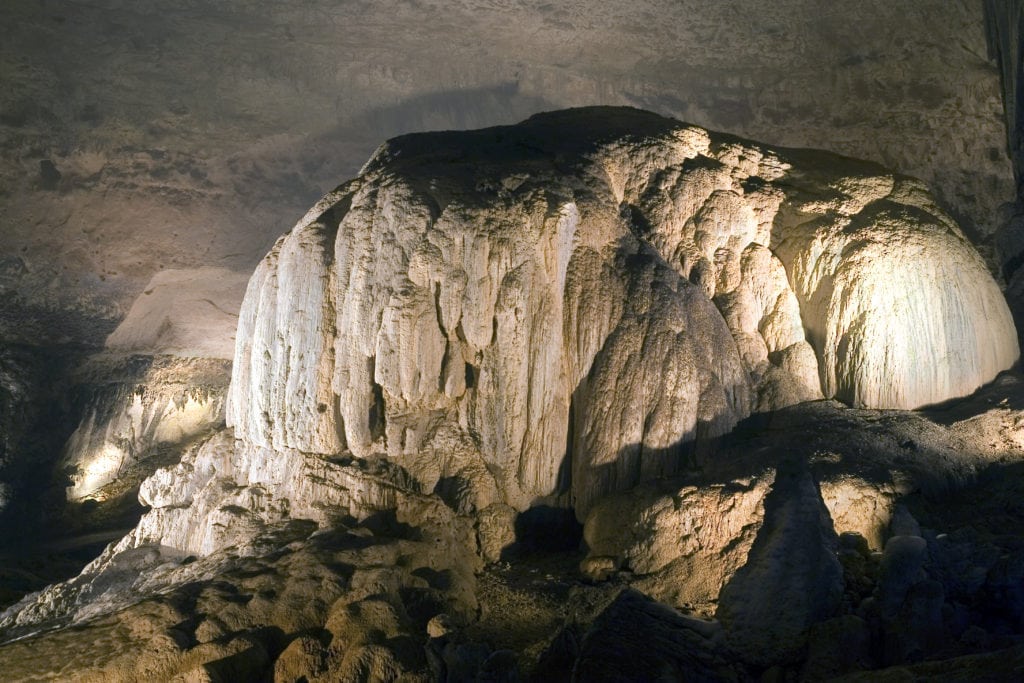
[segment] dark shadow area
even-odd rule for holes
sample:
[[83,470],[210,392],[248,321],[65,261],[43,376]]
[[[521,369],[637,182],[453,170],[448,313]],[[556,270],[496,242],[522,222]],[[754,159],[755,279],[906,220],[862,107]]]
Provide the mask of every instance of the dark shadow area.
[[[316,136],[302,152],[306,174],[325,178],[330,183],[336,183],[355,176],[367,159],[384,141],[397,136],[434,135],[422,131],[458,131],[516,123],[538,112],[556,109],[557,105],[545,99],[521,93],[517,82],[507,82],[488,87],[460,90],[444,90],[411,97],[393,105],[383,106],[343,122],[332,129]],[[278,172],[268,185],[277,188],[285,187],[295,190],[294,197],[309,205],[316,201],[321,193],[289,168]]]
[[72,389],[71,375],[87,353],[85,349],[46,348],[8,345],[0,349],[0,479],[4,487],[4,504],[0,513],[0,552],[20,554],[68,533],[63,523],[68,508],[63,489],[68,479],[56,469],[64,445],[78,423],[83,397]]
[[978,626],[990,636],[990,646],[1008,646],[1024,637],[1024,462],[992,464],[981,472],[975,481],[939,499],[918,493],[905,497],[902,501],[921,525],[922,533],[929,542],[929,555],[924,569],[943,583],[945,600],[955,607],[960,624],[956,635],[962,635],[966,625]]
[[572,509],[540,505],[522,512],[515,519],[515,543],[502,552],[502,559],[511,559],[524,554],[540,552],[550,553],[575,550],[579,547],[582,540],[582,525],[578,522]]
[[[582,635],[568,631],[551,644],[556,650],[542,660],[543,669],[558,674],[568,668],[574,680],[610,682],[643,681],[722,681],[749,680],[748,676],[738,677],[721,652],[714,652],[709,640],[694,628],[693,620],[633,589],[626,587],[598,617],[590,629]],[[571,667],[566,667],[564,661],[575,649],[578,654]]]
[[449,608],[448,599],[444,592],[435,588],[422,588],[407,586],[399,588],[399,595],[406,612],[415,625],[418,631],[423,631],[430,619],[439,614],[446,613]]
[[476,129],[494,125],[495,121],[516,122],[536,112],[557,108],[554,104],[543,98],[522,93],[517,82],[509,81],[490,86],[467,89],[440,90],[409,98],[395,105],[380,107],[351,121],[351,127],[382,140],[401,135],[426,131]]
[[26,349],[52,359],[60,367],[65,367],[64,357],[81,360],[84,356],[101,348],[106,338],[117,326],[120,321],[115,319],[100,319],[83,311],[44,309],[23,301],[16,291],[6,290],[0,303],[0,343],[6,349]]
[[[602,106],[537,113],[520,124],[498,126],[475,130],[445,131],[402,135],[388,142],[383,158],[368,163],[365,170],[372,172],[386,163],[389,172],[400,174],[414,184],[430,178],[432,194],[444,193],[449,184],[463,186],[467,171],[473,171],[479,189],[490,185],[500,188],[500,179],[518,171],[529,173],[542,170],[561,172],[609,142],[622,139],[637,140],[665,135],[678,127],[678,122],[652,113],[627,107]],[[565,135],[565,130],[574,130],[574,135]],[[472,195],[460,198],[472,202]]]
[[384,480],[399,488],[415,493],[422,493],[423,489],[419,482],[403,467],[390,459],[387,455],[377,454],[364,458],[359,458],[346,451],[334,456],[325,456],[326,460],[332,464],[341,467],[350,467],[364,473]]
[[454,583],[450,570],[445,570],[439,571],[425,565],[410,572],[415,576],[422,578],[428,583],[431,588],[444,591],[450,589]]
[[[1024,460],[995,462],[975,471],[982,454],[952,451],[961,435],[943,431],[918,411],[853,410],[833,401],[816,401],[745,419],[699,467],[670,478],[649,480],[644,486],[669,496],[685,487],[738,486],[771,475],[775,479],[764,502],[764,520],[744,565],[721,590],[719,616],[736,651],[726,656],[763,672],[775,656],[786,676],[801,677],[809,664],[832,675],[928,661],[950,662],[964,681],[976,677],[971,658],[1024,646]],[[861,511],[842,521],[845,529],[861,515],[877,515],[884,552],[871,552],[867,540],[854,531],[834,537],[832,516],[824,509],[822,491],[833,486],[854,486],[829,504],[842,515],[858,504]],[[943,411],[975,416],[996,405],[1018,404],[1017,379],[942,407]],[[817,586],[822,570],[810,570],[811,558],[841,567],[841,580]],[[762,643],[775,632],[780,639],[765,656]],[[807,615],[807,625],[787,635],[786,628]],[[840,589],[806,601],[809,590]],[[785,616],[801,599],[808,604],[792,618]],[[825,513],[821,525],[814,523],[816,504]],[[744,637],[754,644],[744,653]],[[750,614],[755,599],[764,603]],[[886,544],[894,535],[906,540]],[[795,589],[800,600],[786,594]]]
[[383,510],[374,513],[362,521],[360,525],[370,530],[376,535],[382,537],[416,541],[421,540],[421,530],[398,520],[395,510]]
[[989,59],[995,61],[999,69],[1001,78],[1003,107],[1007,134],[1007,150],[1012,161],[1017,182],[1018,204],[1024,199],[1024,63],[1020,60],[1021,49],[1024,44],[1024,4],[1017,0],[984,0],[985,31]]
[[433,491],[448,507],[460,514],[471,514],[475,511],[474,492],[472,482],[463,477],[457,475],[441,477],[437,482]]
[[[0,482],[5,488],[5,504],[0,512],[0,552],[5,570],[0,577],[0,606],[14,601],[26,593],[74,576],[110,542],[117,540],[134,527],[145,510],[138,500],[139,485],[158,468],[176,465],[186,450],[197,446],[209,435],[209,431],[181,443],[166,443],[156,440],[157,420],[148,422],[145,433],[136,435],[145,450],[133,453],[121,466],[116,479],[96,490],[92,499],[67,501],[66,488],[71,484],[70,473],[60,462],[71,434],[90,415],[95,432],[89,437],[104,438],[103,427],[130,403],[132,397],[146,390],[149,372],[162,370],[164,362],[149,356],[97,357],[95,349],[22,347],[7,346],[0,350]],[[226,379],[221,366],[214,364],[197,371],[196,380],[204,387]]]
[[19,600],[29,593],[39,590],[47,585],[69,579],[79,574],[83,567],[97,557],[110,542],[124,535],[129,529],[122,529],[117,531],[70,539],[66,543],[57,543],[0,551],[0,611]]
[[975,417],[995,407],[1007,408],[1013,410],[1024,410],[1024,378],[1019,364],[1009,370],[1002,372],[991,382],[982,386],[969,396],[950,400],[920,408],[915,411],[932,421],[945,426]]

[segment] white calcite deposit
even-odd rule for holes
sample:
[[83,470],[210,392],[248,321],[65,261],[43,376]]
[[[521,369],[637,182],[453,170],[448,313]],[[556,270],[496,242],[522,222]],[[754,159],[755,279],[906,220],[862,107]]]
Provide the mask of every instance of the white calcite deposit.
[[316,453],[389,454],[429,487],[443,477],[466,479],[479,508],[500,499],[520,509],[565,492],[581,517],[597,497],[676,470],[689,452],[726,432],[747,415],[826,395],[865,407],[911,408],[969,394],[1018,358],[1017,337],[1004,299],[973,247],[920,183],[872,165],[817,151],[775,150],[632,109],[593,108],[538,115],[517,126],[401,137],[383,145],[355,179],[326,196],[273,248],[251,279],[242,309],[226,418],[239,439],[256,447]]

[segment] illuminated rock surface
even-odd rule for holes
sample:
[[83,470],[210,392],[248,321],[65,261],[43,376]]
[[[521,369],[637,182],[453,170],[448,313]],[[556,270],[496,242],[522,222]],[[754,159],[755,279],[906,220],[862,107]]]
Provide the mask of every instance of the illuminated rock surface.
[[105,347],[116,352],[172,355],[194,358],[218,358],[230,360],[233,356],[238,309],[241,303],[240,294],[248,277],[223,268],[207,268],[164,270],[153,277],[133,304],[125,318],[106,340]]
[[[123,492],[133,487],[126,482],[133,480],[136,485],[158,467],[176,459],[188,444],[222,427],[227,380],[227,363],[208,359],[181,359],[163,356],[154,359],[139,356],[95,362],[91,374],[102,377],[103,383],[93,387],[87,399],[82,421],[66,443],[59,466],[70,472],[71,484],[66,492],[69,500],[94,499],[105,500],[117,493],[105,489],[112,484]],[[130,477],[129,471],[141,467],[141,471]],[[142,461],[154,461],[147,469]]]
[[594,108],[539,115],[518,126],[473,132],[413,135],[384,144],[357,179],[330,193],[275,245],[250,282],[240,319],[227,421],[241,440],[262,447],[328,454],[346,448],[358,456],[384,451],[422,480],[482,475],[479,508],[492,502],[491,490],[520,510],[541,497],[568,492],[581,519],[593,499],[676,469],[679,445],[715,439],[753,411],[769,411],[823,394],[868,407],[910,408],[968,394],[1016,361],[1017,337],[1004,299],[973,248],[918,182],[867,164],[819,152],[774,150],[630,109]]
[[[231,358],[235,318],[248,277],[281,230],[340,178],[352,177],[380,140],[409,131],[466,128],[514,122],[538,111],[590,104],[627,104],[778,145],[831,149],[921,177],[1008,284],[1010,300],[1023,300],[1020,226],[1003,229],[1014,185],[1003,141],[1020,167],[1020,135],[1014,135],[1020,1],[988,0],[984,3],[780,0],[768,11],[745,0],[614,3],[430,0],[412,3],[223,1],[216,3],[8,0],[0,9],[0,428],[0,605],[59,578],[68,551],[90,560],[129,518],[85,539],[59,538],[112,515],[111,500],[132,499],[140,477],[166,465],[144,488],[153,514],[75,581],[54,587],[3,618],[2,641],[36,631],[37,636],[0,648],[5,680],[335,680],[404,678],[412,680],[571,680],[634,679],[639,673],[817,680],[866,668],[863,679],[1021,679],[1021,579],[1021,392],[1006,384],[924,419],[823,404],[790,406],[697,447],[629,450],[593,468],[558,467],[557,494],[530,499],[520,483],[543,480],[552,447],[524,473],[498,471],[469,426],[448,424],[418,456],[386,454],[378,432],[366,459],[233,443],[230,430],[210,440],[161,441],[185,415],[166,399],[193,394],[217,410],[221,396],[188,372],[194,355]],[[712,616],[720,606],[713,596],[747,564],[783,595],[753,548],[783,531],[764,501],[784,497],[776,475],[795,463],[810,472],[838,535],[845,590],[837,613],[806,628],[798,598],[763,635],[808,642],[806,659],[752,667],[758,644],[719,623],[700,622],[618,590],[627,583],[683,611]],[[900,303],[905,289],[945,290],[961,279],[937,268],[868,292],[806,273],[801,281],[763,261],[769,250],[788,263],[787,246],[772,242],[742,270],[736,296],[714,300],[732,332],[752,330],[748,300],[772,295],[748,288],[748,273],[776,271],[796,294],[807,341],[751,378],[750,409],[788,405],[822,382],[846,402],[876,403],[957,383],[938,354],[895,391],[863,391],[824,376],[823,353],[850,367],[863,363],[860,387],[877,387],[888,371],[837,338],[814,337],[833,297],[840,329],[858,330],[865,301]],[[61,452],[122,469],[89,500],[65,505]],[[153,364],[185,373],[178,380],[132,371],[147,358],[81,375],[82,360],[107,337],[116,354],[154,354]],[[558,505],[579,504],[589,530],[601,521],[600,549],[517,555],[525,541],[575,547],[577,535]],[[599,399],[570,400],[569,423],[595,427],[583,444],[607,449],[617,438]],[[826,248],[906,270],[894,255],[821,226]],[[927,558],[911,584],[878,555],[892,537],[894,548],[927,546]],[[640,415],[650,413],[642,379],[609,371],[587,380],[590,391],[634,390]],[[911,349],[950,336],[971,343],[960,323],[940,330],[922,316],[909,338],[889,343]],[[663,330],[637,325],[608,353],[609,367],[634,349],[630,335],[655,338],[654,355],[669,346]],[[731,334],[744,370],[765,353],[758,335]],[[596,494],[681,465],[675,476],[604,496]],[[80,448],[61,449],[77,425]],[[649,360],[625,369],[651,374]],[[631,316],[646,303],[628,299]]]

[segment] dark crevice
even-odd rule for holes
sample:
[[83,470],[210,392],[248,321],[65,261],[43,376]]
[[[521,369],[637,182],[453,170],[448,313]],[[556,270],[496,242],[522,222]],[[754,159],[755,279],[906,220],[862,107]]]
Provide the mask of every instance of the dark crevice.
[[443,321],[440,298],[441,296],[441,286],[440,282],[436,282],[434,288],[434,299],[436,319],[439,329],[445,338],[449,336]]
[[556,493],[561,494],[570,493],[572,485],[572,461],[573,447],[575,436],[575,391],[570,398],[570,404],[567,412],[568,422],[566,433],[565,453],[559,468],[556,481]]
[[347,450],[347,436],[346,438],[344,419],[341,410],[341,397],[335,394],[332,399],[332,404],[335,429],[339,445],[341,450]]
[[379,439],[385,438],[386,432],[386,415],[383,388],[375,380],[375,357],[371,357],[368,362],[370,372],[372,396],[368,416],[368,423],[370,432],[371,440],[375,442]]
[[438,392],[444,395],[446,388],[446,379],[449,375],[449,365],[452,361],[451,354],[451,343],[446,339],[445,347],[440,366],[441,370],[438,377]]

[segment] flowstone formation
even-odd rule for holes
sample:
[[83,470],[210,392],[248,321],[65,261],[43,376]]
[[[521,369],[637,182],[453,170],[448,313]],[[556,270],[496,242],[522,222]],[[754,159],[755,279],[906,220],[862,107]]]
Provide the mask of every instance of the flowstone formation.
[[357,178],[324,197],[272,250],[251,279],[241,313],[227,417],[238,438],[258,447],[330,454],[347,449],[359,457],[385,452],[431,489],[450,480],[467,510],[502,501],[518,509],[559,497],[583,519],[594,499],[678,468],[682,447],[711,442],[748,415],[823,396],[864,407],[911,408],[968,394],[1018,359],[1017,337],[1004,299],[975,250],[918,181],[824,152],[774,150],[628,108],[591,108],[535,116],[520,125],[472,132],[409,135],[382,145]]
[[[239,320],[224,429],[207,436],[219,409],[219,392],[193,398],[196,421],[185,420],[186,400],[127,406],[82,429],[83,461],[119,442],[146,453],[160,441],[157,424],[173,427],[181,458],[145,479],[138,497],[150,509],[135,528],[70,581],[49,587],[0,614],[0,664],[10,678],[102,680],[627,680],[638,675],[749,681],[765,673],[813,679],[945,656],[956,671],[970,672],[977,652],[1024,650],[1024,560],[1015,539],[992,530],[1024,516],[992,502],[993,527],[960,528],[939,501],[1017,500],[1005,476],[1024,461],[1020,380],[1002,380],[965,415],[943,421],[903,410],[967,395],[1017,361],[1019,344],[1005,302],[978,254],[918,181],[826,152],[772,149],[632,109],[590,108],[538,115],[514,127],[405,136],[383,144],[358,177],[326,196],[276,244],[250,280]],[[136,320],[178,318],[146,301]],[[134,324],[124,336],[144,345],[161,338]]]

